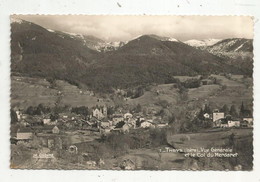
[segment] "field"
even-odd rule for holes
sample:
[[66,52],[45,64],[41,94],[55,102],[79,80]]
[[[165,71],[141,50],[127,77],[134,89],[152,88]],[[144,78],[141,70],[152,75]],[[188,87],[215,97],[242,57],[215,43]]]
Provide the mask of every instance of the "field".
[[209,103],[216,106],[224,106],[222,105],[226,104],[229,106],[233,104],[234,105],[235,105],[238,109],[243,101],[247,106],[248,108],[252,109],[253,105],[253,79],[251,78],[247,78],[243,79],[240,75],[234,75],[229,79],[225,78],[227,77],[216,75],[213,76],[220,80],[220,85],[222,86],[226,86],[226,88],[225,89],[221,89],[220,91],[216,93],[216,95],[210,98],[209,99]]
[[[225,103],[229,107],[234,104],[237,110],[237,112],[242,102],[250,109],[253,107],[253,78],[245,78],[241,75],[232,75],[229,79],[224,76],[218,75],[210,75],[217,79],[217,84],[207,85],[203,85],[197,88],[193,88],[188,90],[187,101],[189,105],[193,105],[197,107],[205,104],[209,104],[213,108],[221,108]],[[186,75],[182,78],[182,76],[178,76],[179,79],[187,79]]]
[[[134,168],[138,170],[142,169],[151,170],[167,170],[171,169],[182,170],[197,170],[201,169],[206,170],[235,170],[234,166],[242,165],[243,170],[252,170],[252,150],[252,129],[248,128],[240,129],[223,129],[220,128],[216,129],[207,130],[196,133],[191,133],[167,135],[167,141],[169,145],[164,144],[154,147],[148,147],[133,149],[126,149],[123,142],[118,143],[118,149],[112,150],[111,146],[98,141],[98,136],[90,135],[85,131],[69,132],[67,134],[70,139],[69,143],[78,147],[78,154],[70,154],[65,149],[62,151],[50,151],[50,149],[43,147],[35,148],[35,145],[23,143],[15,145],[11,145],[11,160],[12,168],[31,168],[38,169],[43,168],[76,169],[120,169],[122,162],[127,159],[134,162]],[[208,149],[213,148],[218,149],[232,149],[232,153],[238,153],[238,157],[232,158],[223,158],[211,157],[213,158],[186,156],[185,154],[189,153],[188,151],[182,152],[173,151],[173,149],[184,150],[200,149],[201,148]],[[101,166],[88,166],[86,162],[89,160],[93,160],[97,161],[101,158],[105,163]],[[54,157],[49,159],[43,158],[34,158],[33,154],[53,154]],[[233,134],[233,140],[231,137]]]
[[11,77],[11,103],[12,107],[17,106],[20,108],[26,108],[29,106],[36,106],[41,103],[47,105],[51,105],[52,107],[57,99],[57,97],[58,91],[50,88],[50,83],[43,79],[31,78],[23,77],[19,77],[13,76],[15,77]]
[[[82,106],[84,105],[90,107],[97,105],[115,105],[109,98],[103,99],[89,90],[85,89],[81,89],[64,81],[58,80],[57,79],[55,88],[52,88],[50,83],[46,79],[12,76],[11,89],[11,102],[12,106],[19,106],[19,108],[26,108],[29,106],[36,106],[41,103],[45,105],[53,106],[59,99],[60,105],[78,106]],[[188,101],[196,105],[204,103],[208,103],[215,107],[222,107],[225,103],[229,106],[233,104],[238,107],[239,107],[242,101],[252,108],[253,94],[253,83],[252,78],[245,78],[241,75],[234,75],[229,79],[223,76],[217,75],[211,75],[219,80],[219,84],[207,85],[203,85],[197,88],[189,88],[187,97]],[[144,92],[143,96],[133,99],[128,99],[120,104],[133,106],[139,104],[146,107],[150,107],[156,110],[159,110],[157,103],[164,100],[171,104],[179,103],[180,97],[175,87],[174,89],[174,84],[162,84],[160,85],[150,86],[150,88]],[[186,80],[194,77],[178,76],[179,80]]]
[[[243,170],[252,170],[253,164],[253,134],[252,129],[248,128],[234,129],[222,129],[218,128],[220,129],[215,129],[197,133],[188,133],[184,134],[168,135],[167,139],[169,144],[177,149],[190,150],[197,149],[196,151],[192,151],[196,155],[188,159],[193,163],[197,163],[197,169],[201,168],[205,170],[235,170],[234,167],[239,165],[242,166]],[[236,157],[227,157],[219,158],[215,156],[213,157],[199,157],[202,153],[206,153],[205,156],[209,153],[215,153],[214,149],[231,149],[231,152],[216,152],[221,154],[223,153],[234,154],[238,153]],[[201,150],[201,148],[208,150],[207,152]],[[214,148],[213,151],[210,150]]]
[[170,136],[168,136],[168,143],[175,147],[176,148],[199,148],[203,147],[205,148],[217,146],[222,146],[226,145],[231,134],[234,134],[234,139],[239,139],[245,137],[252,137],[252,129],[246,129],[248,128],[240,129],[225,129],[219,128],[217,129],[212,129],[207,131],[196,133],[177,134]]
[[78,130],[74,131],[69,131],[71,132],[67,131],[66,133],[68,136],[69,140],[71,144],[75,144],[79,143],[88,142],[94,141],[94,140],[99,138],[100,137],[99,134],[96,134],[88,130]]
[[[136,169],[158,170],[177,169],[183,169],[183,162],[185,159],[184,155],[179,153],[174,152],[168,153],[159,153],[159,149],[137,149],[135,150],[130,150],[128,154],[124,155],[117,159],[118,161],[122,161],[124,159],[128,159],[132,160],[135,164]],[[163,148],[168,146],[162,146],[161,149],[166,150]]]
[[149,90],[144,92],[144,95],[134,99],[131,99],[127,100],[126,104],[133,105],[135,105],[139,104],[143,106],[154,106],[160,101],[166,100],[168,102],[172,104],[176,104],[178,100],[179,94],[178,96],[177,89],[173,87],[176,84],[160,84],[162,85],[151,86]]
[[30,106],[36,106],[40,104],[45,104],[43,105],[54,107],[55,103],[59,101],[61,105],[78,106],[86,106],[91,107],[97,105],[105,105],[103,104],[112,105],[111,101],[108,99],[105,100],[93,95],[93,93],[88,90],[84,89],[80,89],[77,87],[66,82],[61,80],[57,80],[54,88],[51,88],[51,85],[46,79],[25,77],[11,76],[11,103],[12,107],[17,106],[24,109]]

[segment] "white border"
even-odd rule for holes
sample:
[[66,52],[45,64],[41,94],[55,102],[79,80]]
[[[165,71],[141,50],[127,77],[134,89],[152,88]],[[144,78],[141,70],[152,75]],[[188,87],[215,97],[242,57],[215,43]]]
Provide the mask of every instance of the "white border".
[[[17,0],[0,0],[0,76],[1,80],[0,85],[0,123],[0,173],[1,181],[35,181],[39,182],[48,180],[55,181],[112,181],[116,182],[121,181],[188,181],[225,181],[229,180],[236,181],[260,181],[259,166],[260,162],[259,155],[260,149],[259,132],[260,104],[259,100],[260,94],[260,86],[259,82],[260,78],[259,53],[260,41],[259,36],[260,0],[167,0],[163,1],[147,0],[97,0],[93,1],[87,0]],[[144,14],[149,15],[209,15],[247,15],[255,17],[254,60],[255,64],[254,71],[254,117],[255,121],[254,136],[254,170],[251,172],[241,172],[189,171],[166,171],[162,172],[158,171],[88,171],[66,171],[58,170],[54,171],[48,170],[9,170],[9,104],[10,66],[9,57],[10,53],[9,44],[10,39],[9,24],[9,14],[111,14],[118,15],[131,14],[140,15]],[[121,6],[117,6],[117,1]]]

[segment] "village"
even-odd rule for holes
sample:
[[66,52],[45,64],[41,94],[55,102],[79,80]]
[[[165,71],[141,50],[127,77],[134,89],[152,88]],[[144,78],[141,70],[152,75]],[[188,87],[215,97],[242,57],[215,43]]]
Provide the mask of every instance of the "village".
[[[40,23],[32,22],[19,16],[11,16],[11,65],[10,114],[11,118],[10,133],[11,152],[10,159],[11,168],[25,169],[96,169],[123,170],[127,169],[138,170],[235,170],[239,166],[245,170],[251,170],[253,166],[253,130],[254,126],[253,115],[253,38],[226,36],[222,39],[214,40],[215,33],[208,41],[197,40],[193,32],[186,32],[189,39],[177,40],[174,35],[168,34],[163,28],[161,33],[147,31],[145,27],[137,30],[136,35],[126,38],[119,37],[115,42],[105,42],[114,39],[109,35],[105,37],[86,35],[79,35],[74,32],[61,31],[47,28]],[[206,148],[231,148],[233,153],[239,153],[237,158],[201,158],[187,156],[186,149]],[[119,18],[115,23],[119,23],[123,20]],[[103,18],[99,21],[108,22]],[[218,24],[224,23],[222,19]],[[94,27],[97,22],[93,21]],[[120,30],[122,25],[116,29]]]
[[[71,112],[62,112],[55,116],[51,114],[45,114],[40,111],[40,115],[29,115],[20,110],[15,110],[15,118],[17,118],[17,123],[11,125],[11,143],[18,146],[22,144],[30,145],[37,143],[36,149],[39,148],[46,148],[49,153],[53,151],[62,151],[71,155],[75,154],[76,155],[80,154],[89,158],[86,161],[86,165],[91,168],[98,168],[99,162],[104,163],[104,159],[101,158],[97,161],[92,160],[88,155],[78,149],[78,145],[99,140],[103,137],[109,136],[111,134],[120,136],[136,130],[140,132],[155,129],[166,131],[173,124],[168,124],[167,122],[163,122],[161,117],[153,114],[148,114],[129,112],[120,108],[111,113],[111,107],[103,106],[96,106],[87,110],[91,112],[85,112],[86,108],[82,107],[72,109]],[[213,109],[212,113],[207,113],[202,111],[197,115],[202,115],[203,122],[211,122],[211,128],[253,128],[253,119],[250,111],[244,110],[244,118],[236,118],[217,109]],[[33,154],[36,156],[40,154]],[[45,151],[44,155],[47,155]]]

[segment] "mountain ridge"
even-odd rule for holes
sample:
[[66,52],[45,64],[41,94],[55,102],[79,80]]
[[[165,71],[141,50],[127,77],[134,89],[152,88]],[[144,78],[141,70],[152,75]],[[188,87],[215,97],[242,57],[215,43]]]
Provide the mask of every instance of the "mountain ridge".
[[[88,69],[87,74],[82,78],[86,78],[83,82],[87,83],[92,87],[97,87],[104,85],[115,87],[121,86],[126,87],[145,84],[148,83],[163,83],[171,77],[175,75],[190,75],[205,74],[225,72],[232,73],[239,73],[242,71],[224,63],[226,62],[225,58],[221,58],[202,50],[197,49],[180,42],[161,41],[148,35],[144,35],[142,36],[130,41],[116,51],[107,54],[100,60],[100,64],[96,65]],[[101,74],[95,75],[98,71]]]
[[243,74],[243,70],[228,64],[231,58],[218,56],[211,53],[207,50],[202,50],[190,46],[180,41],[171,38],[158,36],[153,34],[140,36],[135,39],[131,40],[115,49],[110,51],[97,51],[89,48],[84,41],[84,37],[94,41],[103,41],[95,37],[73,34],[69,34],[46,29],[33,23],[24,21],[17,23],[11,23],[11,51],[11,71],[14,72],[31,76],[50,77],[69,81],[75,84],[85,84],[93,89],[100,90],[110,88],[130,87],[144,84],[159,83],[164,83],[175,75],[192,75],[218,73],[228,73]]

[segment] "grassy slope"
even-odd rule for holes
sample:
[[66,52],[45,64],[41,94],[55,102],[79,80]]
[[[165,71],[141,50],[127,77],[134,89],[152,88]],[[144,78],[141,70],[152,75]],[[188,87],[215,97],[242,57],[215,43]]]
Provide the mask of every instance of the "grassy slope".
[[96,51],[90,49],[84,45],[83,41],[79,39],[75,39],[69,35],[65,34],[61,35],[61,33],[51,32],[42,27],[35,24],[28,22],[24,21],[20,24],[16,23],[11,23],[11,71],[17,73],[28,76],[35,77],[53,77],[57,79],[68,80],[72,81],[77,82],[80,76],[86,71],[86,67],[94,61],[99,58],[99,53]]
[[[57,102],[58,98],[61,97],[61,105],[80,106],[86,106],[91,107],[97,105],[101,105],[106,104],[111,105],[112,103],[108,100],[101,102],[97,102],[98,98],[97,96],[92,96],[88,90],[79,89],[79,88],[66,82],[61,80],[57,81],[57,87],[51,90],[49,82],[45,80],[40,78],[35,78],[23,77],[11,76],[11,103],[12,107],[17,106],[20,108],[26,108],[29,106],[36,106],[41,103],[45,105],[52,106]],[[58,94],[60,90],[61,94]]]
[[252,78],[247,78],[245,79],[241,78],[239,79],[235,78],[240,76],[232,76],[232,80],[226,78],[222,76],[218,76],[214,76],[222,80],[220,84],[225,86],[226,84],[227,88],[221,91],[218,91],[215,95],[210,98],[209,99],[210,104],[217,106],[224,106],[222,105],[226,104],[229,106],[233,104],[237,107],[237,112],[242,102],[244,102],[247,106],[249,108],[252,110],[253,104],[253,82]]
[[[26,108],[30,105],[35,106],[41,103],[48,105],[54,105],[54,104],[60,96],[62,105],[80,106],[84,105],[89,106],[93,106],[97,104],[102,105],[104,104],[113,105],[110,99],[105,99],[101,102],[97,102],[98,96],[90,96],[89,90],[79,88],[64,81],[57,81],[57,87],[54,89],[50,89],[50,83],[44,80],[45,79],[22,77],[18,77],[12,76],[12,89],[11,100],[12,106],[19,105],[23,108]],[[252,79],[247,77],[244,81],[241,76],[233,76],[234,80],[230,80],[222,76],[214,75],[220,80],[220,85],[205,85],[198,88],[189,89],[187,101],[185,107],[192,109],[197,109],[201,107],[206,103],[210,104],[212,108],[221,107],[226,104],[230,107],[233,103],[238,109],[242,101],[250,108],[252,108],[252,103],[253,99],[252,94]],[[175,87],[174,89],[174,84],[163,84],[161,85],[150,86],[150,89],[144,93],[141,97],[133,99],[129,99],[126,101],[121,101],[125,104],[132,106],[139,104],[144,108],[145,107],[158,111],[162,108],[156,104],[161,101],[165,100],[172,105],[180,106],[180,97]],[[221,90],[221,85],[225,85],[228,87],[224,90]],[[57,93],[61,90],[61,96]],[[157,96],[157,90],[159,93]]]
[[[253,138],[253,134],[252,129],[248,128],[242,129],[215,129],[215,130],[196,133],[190,133],[182,134],[168,135],[167,139],[168,143],[178,149],[200,149],[201,147],[207,149],[211,149],[212,147],[216,149],[222,149],[220,148],[226,149],[230,148],[233,154],[238,153],[238,156],[233,158],[231,156],[230,158],[220,157],[221,158],[213,157],[211,158],[207,157],[197,158],[199,157],[190,158],[186,158],[186,161],[184,162],[184,166],[187,165],[185,162],[190,164],[188,165],[196,164],[196,170],[200,169],[207,170],[225,170],[227,169],[232,170],[236,169],[234,167],[238,165],[242,165],[242,170],[252,170],[253,164],[253,144],[252,146]],[[234,136],[234,144],[230,143],[230,137],[233,132]],[[189,169],[192,167],[188,167]]]

